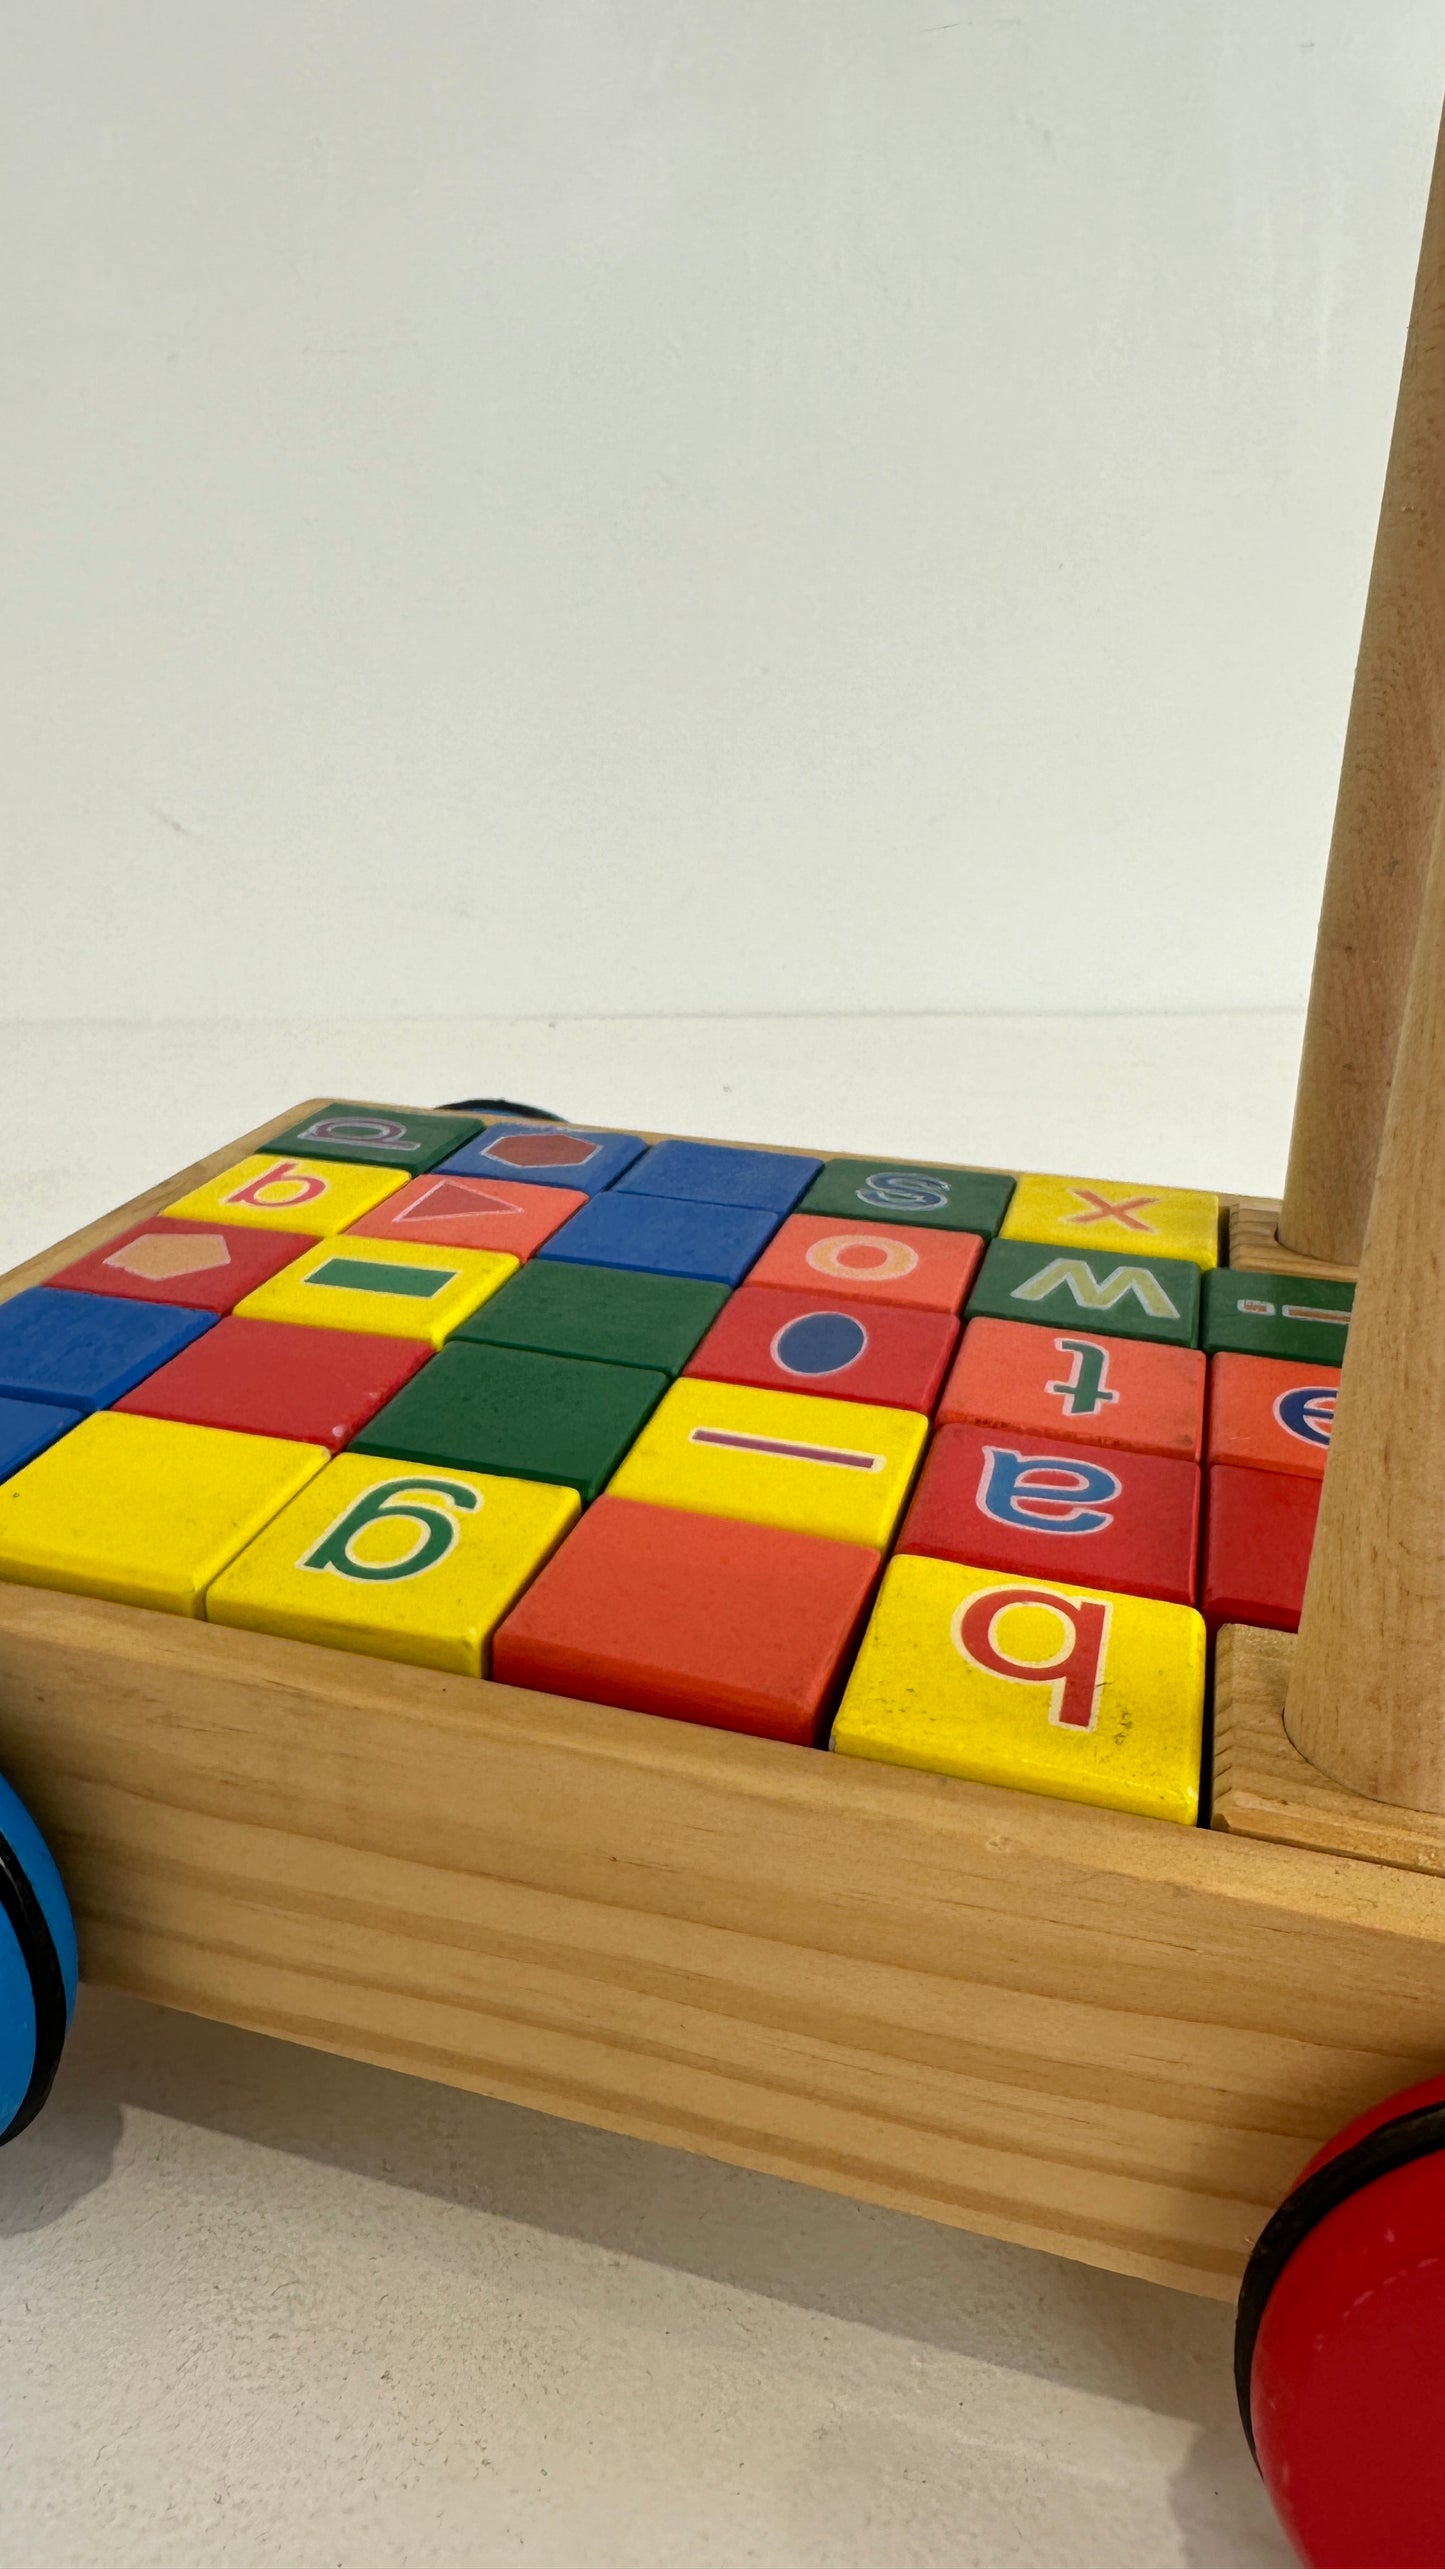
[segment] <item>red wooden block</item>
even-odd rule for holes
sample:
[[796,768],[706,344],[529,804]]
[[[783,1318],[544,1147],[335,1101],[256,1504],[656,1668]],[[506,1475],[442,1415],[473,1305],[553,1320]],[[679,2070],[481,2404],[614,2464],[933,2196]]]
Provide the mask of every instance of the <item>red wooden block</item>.
[[314,1237],[255,1227],[160,1217],[132,1229],[47,1280],[52,1286],[228,1314],[243,1297],[315,1246]]
[[938,1431],[896,1549],[989,1569],[1046,1577],[1188,1605],[1194,1601],[1200,1474],[1194,1463],[1096,1446],[1039,1440],[1005,1429],[947,1426]]
[[843,1292],[853,1298],[950,1313],[959,1312],[982,1256],[983,1242],[976,1235],[866,1221],[852,1226],[834,1217],[794,1214],[783,1223],[747,1277],[748,1285]]
[[1065,1328],[1056,1334],[1028,1324],[979,1317],[969,1322],[938,1412],[939,1423],[1002,1426],[1064,1440],[1198,1461],[1201,1452],[1207,1361],[1198,1351]]
[[1288,1630],[1298,1629],[1318,1510],[1321,1482],[1303,1475],[1217,1464],[1208,1469],[1200,1607],[1212,1629],[1222,1622],[1240,1622]]
[[808,1746],[818,1738],[830,1712],[868,1608],[880,1559],[869,1549],[761,1525],[604,1497],[589,1510],[493,1637],[492,1670],[500,1680]]
[[1226,1463],[1321,1477],[1329,1453],[1340,1370],[1241,1353],[1222,1353],[1211,1360],[1208,1452],[1211,1463]]
[[589,1200],[579,1191],[437,1172],[415,1179],[348,1228],[348,1235],[413,1241],[457,1248],[504,1251],[524,1261],[574,1213]]
[[234,1317],[225,1319],[113,1405],[143,1415],[341,1448],[433,1353],[425,1342]]
[[928,1413],[935,1399],[957,1337],[958,1323],[944,1312],[886,1308],[818,1293],[746,1286],[734,1293],[684,1370],[689,1375],[755,1387],[818,1394]]

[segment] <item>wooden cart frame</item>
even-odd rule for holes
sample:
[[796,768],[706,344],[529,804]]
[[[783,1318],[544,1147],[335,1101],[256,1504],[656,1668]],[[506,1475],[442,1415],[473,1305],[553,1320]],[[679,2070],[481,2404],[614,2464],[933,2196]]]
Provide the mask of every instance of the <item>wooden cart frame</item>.
[[[86,1976],[170,2005],[1221,2297],[1232,2297],[1251,2243],[1307,2156],[1348,2117],[1445,2062],[1445,836],[1445,182],[1437,156],[1346,748],[1284,1205],[1227,1204],[1234,1264],[1361,1276],[1300,1639],[1239,1628],[1220,1636],[1214,1688],[1213,1825],[1196,1831],[51,1592],[0,1586],[0,1762],[53,1842],[77,1913]],[[0,1281],[0,1297],[40,1281],[293,1123],[298,1105]]]

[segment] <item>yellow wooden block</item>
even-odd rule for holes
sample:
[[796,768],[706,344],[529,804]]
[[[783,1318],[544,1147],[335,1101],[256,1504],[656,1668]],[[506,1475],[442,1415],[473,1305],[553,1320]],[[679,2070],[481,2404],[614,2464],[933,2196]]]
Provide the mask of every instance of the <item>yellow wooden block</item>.
[[1043,1175],[1023,1175],[1018,1181],[999,1235],[1005,1238],[1104,1250],[1132,1249],[1140,1254],[1189,1260],[1205,1270],[1218,1265],[1219,1203],[1215,1195],[1192,1189],[1149,1189],[1128,1183]]
[[246,1297],[237,1306],[235,1316],[419,1339],[439,1348],[450,1332],[518,1270],[519,1259],[507,1253],[460,1250],[407,1242],[350,1237],[318,1243]]
[[164,1209],[169,1216],[262,1226],[317,1236],[334,1234],[361,1218],[408,1181],[408,1171],[361,1164],[313,1160],[262,1153],[243,1160]]
[[389,1458],[346,1454],[331,1463],[213,1584],[204,1603],[208,1619],[472,1675],[483,1675],[491,1633],[581,1511],[574,1490],[453,1469],[435,1469]]
[[1205,1683],[1205,1626],[1191,1608],[906,1556],[891,1563],[834,1725],[833,1750],[1190,1824],[1197,1818]]
[[325,1447],[127,1414],[100,1412],[89,1417],[0,1487],[0,1579],[74,1591],[193,1616],[202,1615],[204,1591],[226,1565],[330,1459]]
[[909,1491],[928,1431],[928,1420],[914,1412],[684,1378],[668,1391],[609,1484],[611,1494],[675,1508],[718,1514],[883,1548],[889,1540]]

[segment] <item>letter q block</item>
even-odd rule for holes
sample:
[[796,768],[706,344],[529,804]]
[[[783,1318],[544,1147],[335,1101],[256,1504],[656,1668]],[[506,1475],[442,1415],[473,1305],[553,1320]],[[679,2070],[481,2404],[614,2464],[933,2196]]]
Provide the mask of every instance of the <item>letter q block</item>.
[[907,1556],[890,1564],[830,1740],[834,1751],[1193,1825],[1198,1814],[1205,1680],[1205,1626],[1192,1608]]

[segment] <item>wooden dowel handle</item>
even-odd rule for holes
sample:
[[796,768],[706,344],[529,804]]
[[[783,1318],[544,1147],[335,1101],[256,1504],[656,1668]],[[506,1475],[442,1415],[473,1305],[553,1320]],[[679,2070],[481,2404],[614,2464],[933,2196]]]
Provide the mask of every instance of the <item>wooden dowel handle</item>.
[[1424,1812],[1445,1813],[1445,828],[1434,838],[1365,1248],[1285,1717],[1290,1739],[1317,1768],[1364,1795]]
[[1279,1236],[1292,1251],[1353,1266],[1361,1255],[1433,831],[1445,784],[1445,128],[1443,123],[1433,171],[1347,733],[1317,943]]

